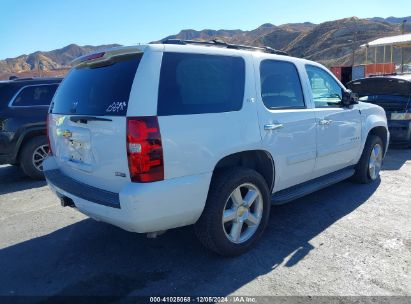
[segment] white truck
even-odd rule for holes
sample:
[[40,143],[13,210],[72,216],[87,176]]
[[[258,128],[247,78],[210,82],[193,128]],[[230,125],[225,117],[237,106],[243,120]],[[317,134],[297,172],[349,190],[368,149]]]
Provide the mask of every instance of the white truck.
[[222,255],[238,255],[249,249],[263,233],[269,219],[270,205],[288,202],[350,177],[362,183],[378,180],[383,159],[388,147],[389,135],[385,113],[380,106],[359,102],[326,68],[317,63],[284,55],[272,49],[241,46],[216,42],[173,41],[160,44],[117,48],[79,58],[58,89],[50,107],[48,130],[51,154],[43,165],[47,182],[60,199],[63,206],[70,206],[97,220],[107,222],[132,232],[156,234],[169,229],[193,224],[199,239],[206,247]]

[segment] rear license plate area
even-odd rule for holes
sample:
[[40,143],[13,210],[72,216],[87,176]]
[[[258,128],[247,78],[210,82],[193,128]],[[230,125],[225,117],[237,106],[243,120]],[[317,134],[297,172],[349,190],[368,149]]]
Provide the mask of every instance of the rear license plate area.
[[68,157],[70,161],[78,162],[80,163],[84,163],[85,161],[85,157],[84,144],[80,142],[74,140],[70,140],[68,144],[69,145],[68,154],[69,154]]

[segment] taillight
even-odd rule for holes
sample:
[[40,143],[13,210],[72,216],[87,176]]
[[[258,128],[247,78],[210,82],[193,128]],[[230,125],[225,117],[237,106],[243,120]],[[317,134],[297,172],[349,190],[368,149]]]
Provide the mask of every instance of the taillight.
[[144,183],[149,182],[159,181],[164,179],[164,175],[163,152],[160,131],[157,116],[149,116],[147,117],[131,117],[127,118],[127,151],[129,168],[131,180],[134,182],[140,182]]
[[85,56],[81,58],[81,62],[89,61],[101,58],[105,55],[105,52],[99,52],[101,53],[96,53]]
[[49,114],[47,115],[46,128],[46,133],[48,142],[49,150],[49,155],[53,155],[50,141],[50,132],[49,130],[50,124],[49,120],[51,119],[51,114]]

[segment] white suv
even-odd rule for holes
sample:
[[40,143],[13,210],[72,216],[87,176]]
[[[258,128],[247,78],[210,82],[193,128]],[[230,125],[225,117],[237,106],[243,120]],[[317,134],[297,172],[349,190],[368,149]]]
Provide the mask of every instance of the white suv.
[[118,48],[80,58],[59,87],[50,108],[48,127],[52,155],[44,162],[45,175],[52,190],[60,197],[63,206],[70,206],[95,219],[113,224],[129,231],[154,235],[171,228],[194,224],[199,239],[205,246],[221,255],[238,255],[249,249],[262,234],[269,218],[270,204],[282,204],[352,176],[361,183],[377,180],[389,140],[386,118],[383,108],[367,103],[359,103],[327,69],[314,62],[277,54],[269,48],[255,48],[212,42],[201,44],[188,41],[170,41],[163,44]]

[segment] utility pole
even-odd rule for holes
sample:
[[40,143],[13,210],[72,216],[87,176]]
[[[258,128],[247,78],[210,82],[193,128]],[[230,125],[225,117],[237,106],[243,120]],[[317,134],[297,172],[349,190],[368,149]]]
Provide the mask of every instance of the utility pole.
[[357,34],[355,30],[353,39],[352,52],[352,67],[354,67],[355,63],[355,54],[356,46]]
[[353,40],[350,39],[346,41],[350,43],[351,43],[352,52],[351,57],[351,66],[353,67],[355,64],[355,39],[354,41],[355,37]]
[[[404,47],[401,47],[401,72],[403,75],[404,71]],[[403,36],[405,33],[405,25],[407,21],[408,20],[403,20],[401,28],[401,32]]]
[[40,59],[38,55],[37,56],[37,73],[38,77],[41,77],[40,61]]
[[358,20],[354,19],[354,30],[353,34],[352,49],[352,67],[354,67],[355,63],[355,52],[357,40],[357,21]]

